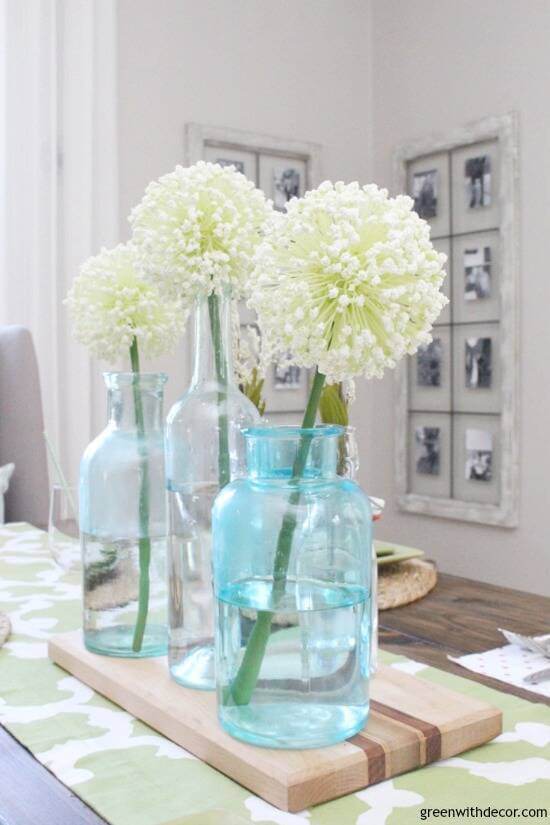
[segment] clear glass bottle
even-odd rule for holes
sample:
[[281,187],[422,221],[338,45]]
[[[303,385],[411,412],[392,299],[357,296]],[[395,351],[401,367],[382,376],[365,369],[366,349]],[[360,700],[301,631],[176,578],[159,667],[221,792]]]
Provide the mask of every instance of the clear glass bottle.
[[205,689],[215,689],[214,634],[214,607],[212,585],[211,514],[213,502],[220,489],[245,473],[245,449],[242,429],[259,423],[260,418],[256,408],[240,391],[235,381],[232,364],[231,303],[229,296],[212,295],[198,299],[195,311],[195,351],[192,381],[188,392],[172,407],[167,420],[166,445],[169,512],[169,664],[172,677],[183,686]]
[[[356,437],[355,426],[346,426],[340,440],[338,458],[338,475],[355,481],[359,471],[359,452]],[[370,671],[371,677],[376,672],[378,660],[378,602],[377,597],[378,575],[378,567],[375,544],[371,540],[371,557],[372,561],[371,580],[371,616]]]
[[97,653],[114,656],[133,657],[159,656],[167,652],[166,536],[167,532],[164,478],[163,389],[167,377],[163,374],[105,373],[104,377],[108,390],[108,426],[88,447],[81,460],[79,493],[80,527],[83,568],[84,641],[87,648]]
[[306,429],[295,427],[256,428],[246,431],[248,476],[227,486],[217,497],[213,510],[214,582],[217,605],[216,659],[219,719],[226,731],[243,741],[274,748],[301,748],[326,746],[350,737],[364,726],[368,713],[370,614],[370,540],[372,515],[368,498],[354,482],[337,476],[337,451],[343,429],[335,425]]

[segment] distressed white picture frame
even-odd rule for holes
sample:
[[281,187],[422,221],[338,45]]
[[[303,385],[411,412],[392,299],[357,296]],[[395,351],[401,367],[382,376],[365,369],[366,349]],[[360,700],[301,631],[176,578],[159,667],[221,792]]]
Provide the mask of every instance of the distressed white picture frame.
[[409,368],[406,360],[401,362],[396,372],[396,407],[395,470],[398,505],[401,510],[406,512],[512,528],[519,523],[519,288],[518,279],[519,235],[518,121],[516,112],[499,116],[489,117],[442,136],[435,136],[401,145],[394,154],[394,183],[396,193],[408,191],[408,167],[416,159],[442,152],[451,152],[475,145],[496,141],[498,162],[495,177],[497,185],[493,192],[498,201],[500,321],[499,347],[494,357],[499,359],[500,383],[500,409],[498,439],[499,494],[497,502],[490,503],[438,497],[412,492],[409,484],[408,471],[410,447],[409,443],[408,382]]
[[[185,164],[190,165],[200,160],[209,159],[219,152],[225,153],[223,157],[232,151],[246,155],[254,154],[257,165],[252,180],[260,186],[260,160],[262,156],[269,156],[273,159],[280,158],[284,160],[295,159],[305,164],[305,191],[314,188],[322,182],[321,159],[321,146],[316,143],[271,136],[260,133],[188,122],[185,127]],[[271,197],[270,193],[266,192],[267,197]]]

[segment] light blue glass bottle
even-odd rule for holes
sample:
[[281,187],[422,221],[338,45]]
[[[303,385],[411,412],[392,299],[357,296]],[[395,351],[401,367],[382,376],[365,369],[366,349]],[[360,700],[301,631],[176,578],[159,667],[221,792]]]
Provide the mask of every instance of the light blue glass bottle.
[[302,748],[327,746],[352,736],[364,726],[368,713],[371,550],[371,511],[368,499],[354,482],[337,476],[337,450],[343,429],[334,425],[305,430],[295,427],[254,428],[246,431],[248,476],[227,486],[217,497],[213,512],[214,580],[217,609],[216,659],[219,718],[224,729],[240,740],[273,748]]
[[79,502],[81,543],[83,562],[83,627],[85,646],[96,653],[133,658],[162,655],[167,652],[166,509],[164,477],[163,390],[166,374],[105,373],[108,392],[108,425],[87,448],[81,461]]
[[259,424],[260,418],[257,409],[239,389],[233,373],[230,294],[197,298],[195,310],[195,350],[192,380],[188,392],[171,407],[166,424],[166,479],[169,509],[169,667],[172,678],[185,687],[215,690],[214,631],[214,603],[212,583],[211,516],[214,499],[224,485],[245,474],[245,447],[242,429]]

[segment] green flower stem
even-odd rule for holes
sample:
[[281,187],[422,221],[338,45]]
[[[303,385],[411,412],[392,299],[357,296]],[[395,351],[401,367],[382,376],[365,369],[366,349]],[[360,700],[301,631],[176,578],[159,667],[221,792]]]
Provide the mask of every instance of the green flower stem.
[[[308,434],[302,434],[292,472],[291,484],[298,486],[290,495],[288,508],[285,514],[278,538],[274,564],[273,606],[276,607],[285,592],[288,569],[294,533],[297,526],[295,508],[300,498],[299,482],[304,472],[311,444],[312,436]],[[257,619],[248,641],[241,665],[231,686],[231,694],[235,705],[244,705],[249,703],[257,681],[270,634],[274,611],[258,611]],[[307,406],[302,423],[302,429],[309,429],[314,427],[325,376],[317,370],[314,379]]]
[[[341,383],[337,384],[325,385],[322,392],[319,411],[322,422],[326,424],[336,424],[346,428],[349,426],[349,416],[348,407],[343,395],[343,388]],[[345,435],[339,440],[337,466],[337,475],[345,475],[347,458],[346,439]]]
[[[223,349],[220,314],[220,298],[213,292],[208,298],[208,305],[211,331],[213,344],[216,374],[217,380],[220,387],[227,387],[228,380],[226,355]],[[218,437],[219,441],[218,456],[218,474],[220,491],[230,480],[229,441],[227,412],[221,412],[227,398],[227,393],[221,388],[218,392]]]
[[140,365],[137,339],[134,337],[130,350],[131,366],[134,374],[133,389],[136,426],[138,435],[138,448],[140,460],[141,479],[139,497],[139,583],[138,612],[132,644],[133,651],[137,653],[141,650],[147,619],[149,604],[149,593],[150,587],[149,572],[151,553],[151,542],[148,536],[149,530],[149,465],[145,440],[145,430],[142,398],[138,378],[140,371]]

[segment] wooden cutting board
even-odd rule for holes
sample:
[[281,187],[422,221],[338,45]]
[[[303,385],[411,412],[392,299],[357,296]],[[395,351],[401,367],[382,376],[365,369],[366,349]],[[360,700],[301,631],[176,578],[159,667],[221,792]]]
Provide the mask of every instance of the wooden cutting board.
[[389,667],[381,667],[371,683],[371,709],[367,726],[361,733],[342,743],[327,748],[296,751],[258,748],[235,740],[223,731],[217,721],[214,693],[183,688],[170,679],[165,657],[135,660],[100,656],[87,651],[83,645],[80,630],[55,637],[49,643],[49,658],[73,675],[182,747],[277,807],[292,812],[359,790],[372,784],[437,760],[450,757],[488,741],[502,732],[502,713],[485,703]]

